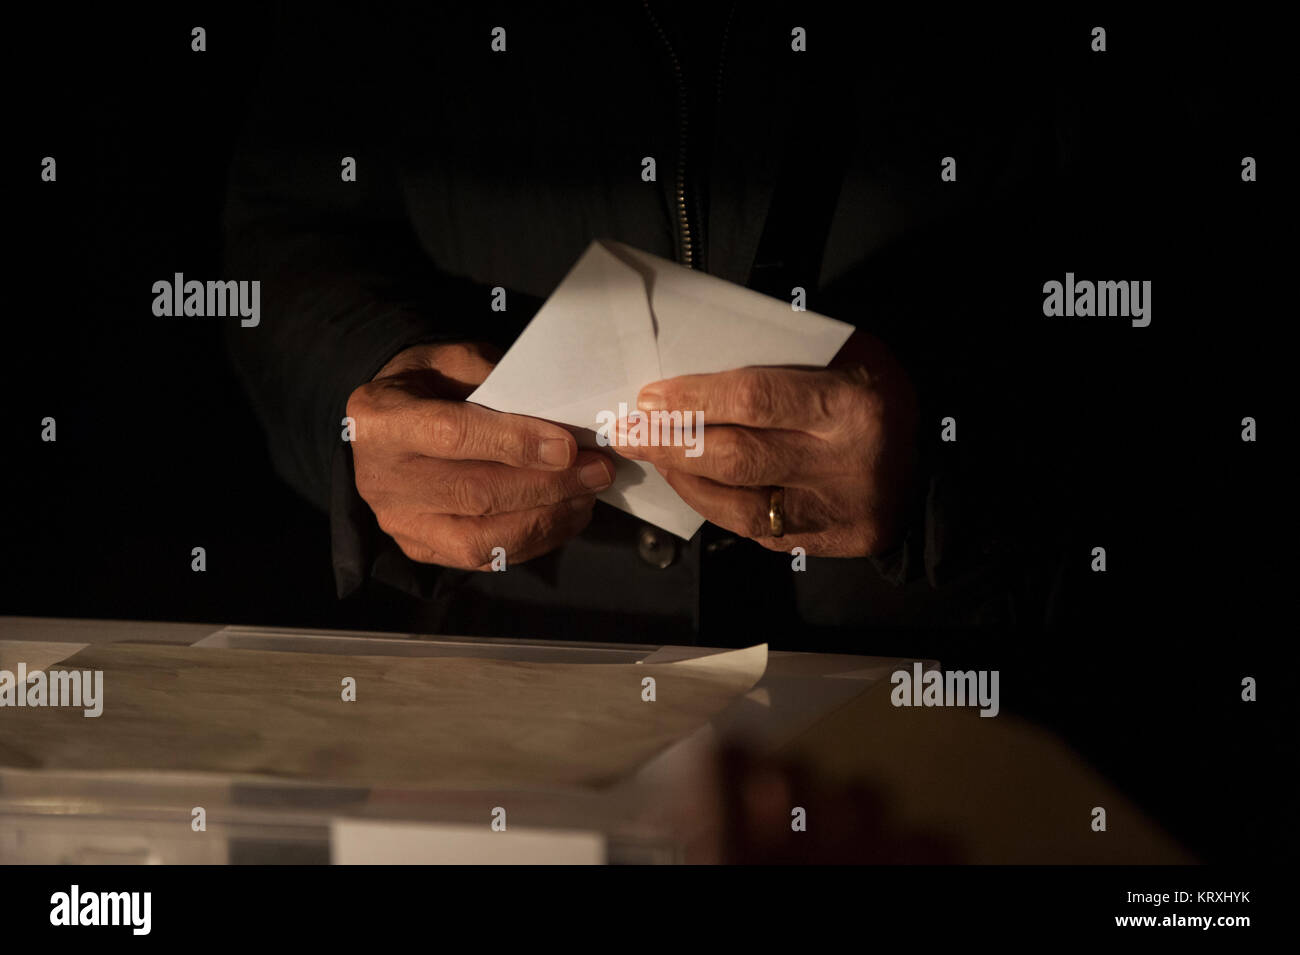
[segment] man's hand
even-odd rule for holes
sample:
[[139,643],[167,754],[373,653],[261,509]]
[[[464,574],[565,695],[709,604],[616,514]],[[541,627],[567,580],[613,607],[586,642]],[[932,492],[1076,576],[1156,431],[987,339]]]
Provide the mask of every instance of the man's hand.
[[[682,498],[703,517],[715,524],[779,552],[802,546],[810,556],[856,557],[881,554],[896,544],[903,529],[908,486],[914,464],[915,396],[905,373],[881,342],[859,333],[854,335],[830,369],[752,367],[714,374],[688,375],[653,383],[641,390],[637,405],[642,411],[671,410],[702,412],[705,423],[699,457],[686,457],[684,447],[611,446],[620,455],[653,463]],[[784,487],[785,534],[779,538],[772,536],[768,510],[772,486]]]
[[578,451],[574,437],[560,426],[530,417],[497,412],[463,401],[496,364],[486,345],[447,344],[415,346],[396,355],[372,381],[356,389],[348,399],[347,414],[357,423],[353,448],[357,489],[377,517],[379,525],[412,560],[466,569],[489,569],[494,547],[504,548],[508,562],[520,562],[546,553],[581,531],[590,520],[596,492],[612,483],[614,464],[598,452]]

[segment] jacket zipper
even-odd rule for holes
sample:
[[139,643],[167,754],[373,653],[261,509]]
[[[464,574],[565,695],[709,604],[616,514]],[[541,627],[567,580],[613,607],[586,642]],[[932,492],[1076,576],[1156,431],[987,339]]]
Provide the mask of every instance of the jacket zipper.
[[666,49],[673,69],[678,103],[679,125],[678,151],[674,194],[678,229],[678,261],[689,268],[695,268],[693,241],[686,189],[686,167],[688,151],[689,116],[688,111],[688,97],[682,65],[664,29],[655,15],[648,0],[643,0],[643,7]]
[[[732,0],[728,7],[727,14],[724,24],[717,64],[714,87],[715,98],[713,108],[714,126],[715,130],[720,128],[720,117],[722,116],[723,88],[724,73],[728,54],[730,33],[737,3],[736,0]],[[710,155],[715,166],[717,161],[716,150],[716,133],[714,147],[710,149]],[[702,208],[699,217],[704,217]]]

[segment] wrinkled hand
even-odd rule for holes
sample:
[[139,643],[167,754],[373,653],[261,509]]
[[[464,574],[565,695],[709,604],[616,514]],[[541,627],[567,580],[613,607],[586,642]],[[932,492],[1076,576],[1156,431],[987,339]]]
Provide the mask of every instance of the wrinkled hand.
[[542,555],[581,531],[590,520],[596,493],[613,482],[613,463],[597,451],[578,451],[574,436],[560,426],[529,417],[496,412],[462,400],[488,375],[495,362],[485,345],[451,344],[415,346],[400,353],[370,382],[356,389],[348,399],[347,414],[355,420],[353,450],[357,488],[384,530],[412,560],[465,569],[489,570],[495,547],[505,548],[507,564]]
[[[802,546],[810,556],[856,557],[881,554],[896,544],[902,534],[909,482],[914,466],[915,395],[905,373],[882,342],[857,332],[830,368],[750,367],[715,374],[688,375],[649,384],[640,391],[637,407],[643,411],[668,410],[703,412],[704,429],[700,456],[688,457],[683,447],[611,445],[611,449],[626,457],[653,463],[674,489],[695,510],[710,522],[779,552]],[[785,534],[779,538],[772,536],[768,512],[772,486],[784,487]]]

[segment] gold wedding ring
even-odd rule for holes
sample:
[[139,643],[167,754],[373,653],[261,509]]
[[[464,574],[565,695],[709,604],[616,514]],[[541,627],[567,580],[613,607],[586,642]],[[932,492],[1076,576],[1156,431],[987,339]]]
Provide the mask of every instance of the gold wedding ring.
[[779,538],[784,535],[784,523],[785,519],[784,508],[784,488],[775,486],[771,491],[769,501],[769,523],[772,537]]

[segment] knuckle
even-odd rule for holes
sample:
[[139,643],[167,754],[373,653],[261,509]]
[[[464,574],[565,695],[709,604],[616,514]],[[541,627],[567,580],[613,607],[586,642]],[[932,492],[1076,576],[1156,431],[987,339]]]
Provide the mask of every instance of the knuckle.
[[539,507],[546,507],[559,502],[579,492],[577,480],[562,473],[553,475],[547,474],[542,480],[519,485],[516,494],[512,496],[513,509],[520,510]]
[[453,548],[453,556],[458,567],[465,569],[473,569],[490,562],[492,548],[483,541],[480,534],[476,532],[467,532],[458,539]]
[[460,416],[449,407],[438,409],[433,416],[430,426],[429,441],[434,455],[438,457],[451,458],[457,457],[465,442],[465,428]]
[[548,474],[541,482],[527,484],[520,503],[521,508],[532,507],[547,507],[569,499],[586,491],[575,476],[562,473]]
[[357,388],[349,395],[345,408],[345,415],[358,423],[357,438],[354,442],[354,447],[359,444],[362,436],[368,436],[370,429],[366,427],[360,427],[360,423],[364,421],[368,423],[375,414],[375,405],[374,384],[368,383]]
[[830,386],[812,389],[812,394],[815,414],[820,421],[833,422],[843,417],[846,409],[850,404],[852,387],[840,382],[836,382]]
[[449,360],[454,363],[462,363],[480,357],[481,351],[477,346],[470,343],[449,343],[438,347],[437,352],[439,360]]
[[407,539],[397,541],[399,548],[406,557],[418,563],[432,564],[438,562],[436,554],[426,546]]
[[490,512],[492,504],[491,490],[483,480],[470,476],[455,478],[451,486],[451,498],[458,513],[474,516],[484,516]]
[[737,432],[735,437],[722,443],[717,449],[719,474],[723,482],[736,486],[745,486],[755,483],[756,470],[752,452],[752,443],[750,439],[741,436],[742,432]]
[[525,461],[529,437],[518,428],[506,426],[498,429],[494,437],[493,444],[498,460],[512,463]]
[[527,537],[527,542],[533,544],[549,540],[562,532],[567,522],[574,513],[574,509],[562,504],[557,504],[536,509],[529,522]]
[[357,419],[368,411],[373,399],[372,393],[374,388],[373,383],[366,383],[356,388],[350,393],[346,405],[346,414]]
[[396,517],[390,508],[379,508],[375,513],[377,523],[382,532],[395,539],[404,534],[404,524]]
[[521,548],[529,546],[545,536],[549,527],[552,519],[549,513],[553,508],[537,508],[529,513],[516,542],[517,546]]
[[734,399],[738,412],[746,419],[764,419],[770,416],[773,406],[773,398],[772,391],[763,375],[755,373],[745,375],[738,380],[735,391]]

